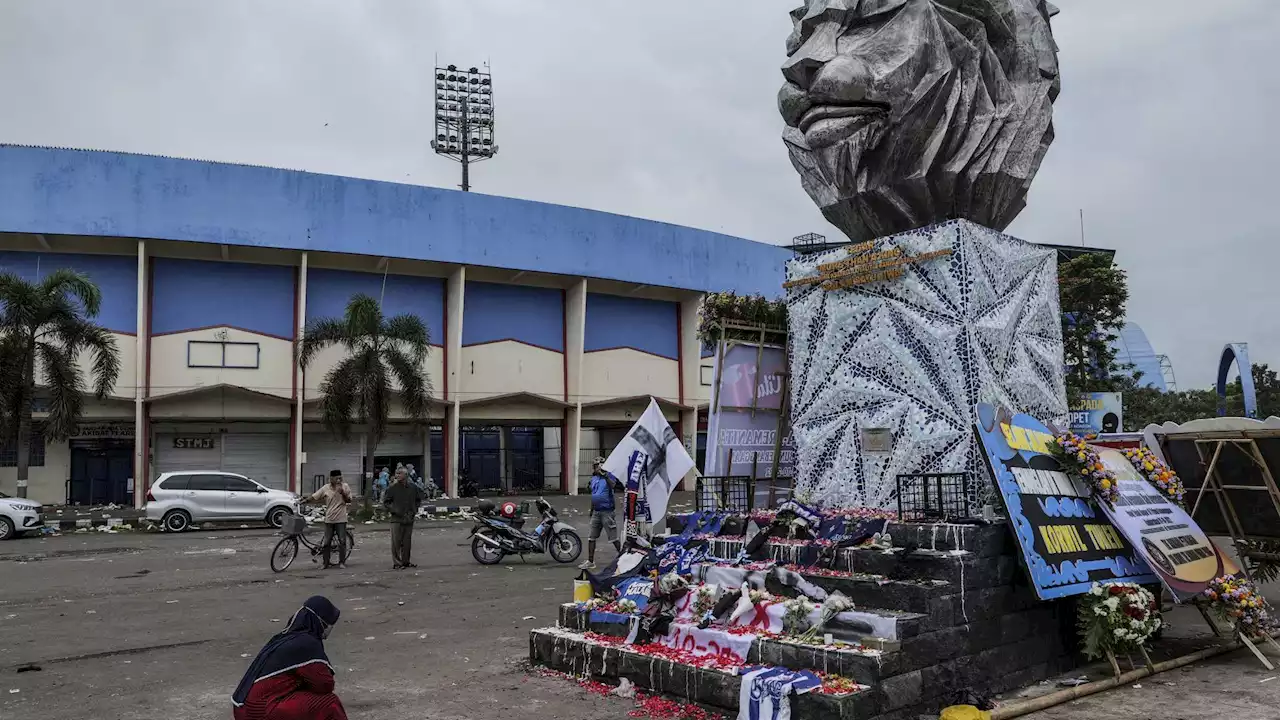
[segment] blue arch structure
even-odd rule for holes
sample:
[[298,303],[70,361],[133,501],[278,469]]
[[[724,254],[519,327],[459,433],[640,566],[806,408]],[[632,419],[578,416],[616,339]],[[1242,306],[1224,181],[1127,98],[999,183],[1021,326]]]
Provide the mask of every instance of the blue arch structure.
[[1226,387],[1228,375],[1233,362],[1237,365],[1240,375],[1244,400],[1245,415],[1250,418],[1257,418],[1257,398],[1252,376],[1251,364],[1249,360],[1247,343],[1230,343],[1224,347],[1219,365],[1216,389],[1219,398],[1218,405],[1218,415],[1223,417],[1226,413]]

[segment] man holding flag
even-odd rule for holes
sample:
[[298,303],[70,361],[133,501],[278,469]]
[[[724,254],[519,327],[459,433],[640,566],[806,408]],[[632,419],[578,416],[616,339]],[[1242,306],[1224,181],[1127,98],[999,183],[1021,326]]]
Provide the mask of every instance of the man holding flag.
[[615,477],[627,477],[627,492],[625,538],[638,533],[638,521],[656,525],[665,517],[669,498],[675,487],[695,465],[693,460],[665,418],[656,400],[651,398],[648,408],[610,455],[602,469]]
[[621,488],[621,482],[602,468],[606,458],[597,457],[593,464],[593,472],[589,485],[592,506],[591,511],[590,531],[587,548],[588,552],[588,559],[578,567],[582,569],[594,569],[595,565],[594,559],[597,541],[603,531],[607,532],[608,539],[614,546],[617,553],[621,555],[621,544],[618,538],[617,527],[615,519],[615,508],[614,491]]

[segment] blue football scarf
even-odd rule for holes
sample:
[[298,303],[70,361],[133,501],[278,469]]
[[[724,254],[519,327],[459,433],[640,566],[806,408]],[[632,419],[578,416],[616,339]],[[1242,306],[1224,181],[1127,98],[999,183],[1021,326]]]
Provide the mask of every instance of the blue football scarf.
[[811,671],[797,671],[776,667],[747,666],[739,669],[743,677],[740,692],[740,707],[738,720],[790,720],[789,694],[803,694],[821,686],[822,681]]

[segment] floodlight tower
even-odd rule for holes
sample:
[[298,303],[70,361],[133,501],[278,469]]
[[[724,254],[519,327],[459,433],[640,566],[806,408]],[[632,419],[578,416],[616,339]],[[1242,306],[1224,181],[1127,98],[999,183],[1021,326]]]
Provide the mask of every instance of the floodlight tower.
[[494,120],[491,77],[487,67],[483,72],[475,67],[462,71],[455,64],[435,69],[435,137],[431,144],[436,153],[461,163],[462,171],[461,190],[470,191],[469,168],[471,163],[490,158],[496,154],[498,147],[494,139]]

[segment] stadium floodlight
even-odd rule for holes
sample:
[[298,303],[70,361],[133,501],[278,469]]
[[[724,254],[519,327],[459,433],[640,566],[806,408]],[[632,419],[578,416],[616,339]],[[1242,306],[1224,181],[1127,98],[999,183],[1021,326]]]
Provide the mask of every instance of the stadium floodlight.
[[473,162],[493,157],[498,149],[495,139],[492,100],[492,80],[487,65],[484,70],[474,67],[464,71],[452,64],[445,67],[435,67],[435,139],[430,145],[436,153],[461,163],[462,169],[461,190],[470,191],[469,165]]

